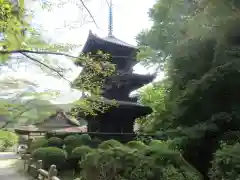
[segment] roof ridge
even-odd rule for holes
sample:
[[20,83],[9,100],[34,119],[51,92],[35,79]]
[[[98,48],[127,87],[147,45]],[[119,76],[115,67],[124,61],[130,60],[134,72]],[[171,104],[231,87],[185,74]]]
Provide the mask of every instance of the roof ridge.
[[108,41],[110,43],[116,44],[122,46],[127,46],[131,48],[138,49],[137,46],[132,45],[124,41],[119,39],[114,36],[111,36],[101,37],[94,33],[90,30],[89,29],[89,33],[88,38],[96,38],[101,40]]

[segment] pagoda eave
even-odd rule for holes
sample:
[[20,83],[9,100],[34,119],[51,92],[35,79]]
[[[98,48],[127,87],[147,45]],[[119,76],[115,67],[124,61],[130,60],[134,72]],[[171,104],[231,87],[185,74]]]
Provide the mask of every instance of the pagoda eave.
[[127,89],[126,85],[127,86],[130,86],[134,89],[138,89],[140,87],[153,81],[156,76],[154,75],[148,75],[136,74],[128,73],[126,74],[118,75],[111,77],[106,80],[106,84],[114,84],[115,81],[118,85],[121,85],[122,82]]
[[138,103],[126,101],[110,100],[106,98],[104,98],[103,102],[108,105],[112,105],[111,109],[112,108],[127,109],[128,109],[132,111],[137,111],[139,116],[144,116],[153,112],[152,108],[148,107],[149,106],[144,106]]
[[127,51],[131,54],[134,52],[138,51],[138,48],[135,46],[129,44],[116,38],[112,36],[108,36],[104,38],[99,37],[96,35],[95,35],[90,31],[89,30],[89,34],[86,42],[82,50],[83,55],[84,54],[90,52],[98,51],[99,50],[106,49],[106,46],[111,47],[117,48],[121,48],[122,50]]

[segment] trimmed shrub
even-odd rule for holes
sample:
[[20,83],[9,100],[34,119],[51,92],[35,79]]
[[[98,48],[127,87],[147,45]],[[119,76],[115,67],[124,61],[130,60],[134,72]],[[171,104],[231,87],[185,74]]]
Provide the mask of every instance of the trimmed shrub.
[[77,139],[77,135],[70,135],[64,138],[64,143],[66,146],[69,145],[76,145],[78,137]]
[[88,147],[91,143],[91,137],[87,134],[83,134],[81,135],[77,135],[77,139],[78,139],[80,144],[83,145],[87,145]]
[[138,150],[134,151],[128,148],[117,147],[113,147],[110,149],[98,149],[90,153],[85,157],[81,163],[82,170],[80,175],[85,179],[98,180],[98,179],[121,180],[125,179],[130,180],[134,180],[138,179],[145,180],[158,180],[162,179],[167,180],[172,180],[176,179],[181,180],[200,180],[200,177],[196,176],[194,171],[188,168],[183,165],[180,166],[178,161],[179,159],[174,160],[162,154],[158,153],[158,157],[156,156],[146,155]]
[[98,147],[101,149],[108,149],[116,147],[120,147],[123,146],[120,142],[112,139],[110,140],[104,141],[100,144],[99,145]]
[[90,147],[92,148],[96,148],[103,142],[101,140],[97,138],[93,138],[91,141]]
[[73,149],[80,146],[85,145],[86,145],[90,146],[91,144],[91,140],[90,136],[86,134],[81,134],[83,135],[70,135],[65,138],[64,139],[65,149],[67,152],[69,156],[71,154]]
[[73,152],[72,151],[74,148],[79,146],[79,144],[78,140],[77,135],[70,135],[66,137],[65,136],[64,141],[65,149],[69,156],[71,156],[69,155]]
[[46,170],[47,169],[52,165],[56,165],[58,169],[61,169],[66,161],[67,157],[66,152],[63,150],[59,148],[55,147],[45,147],[43,148],[39,148],[37,149],[31,154],[33,159],[36,160],[42,160],[43,162],[43,166]]
[[17,145],[18,140],[18,136],[14,133],[9,131],[0,130],[0,151],[4,151],[11,147],[13,147],[16,143]]
[[139,141],[131,141],[126,144],[129,148],[135,149],[142,150],[143,150],[147,148],[149,146],[146,146],[143,142]]
[[212,167],[209,172],[209,178],[212,180],[218,180],[222,179],[231,180],[240,179],[240,173],[239,175],[240,169],[240,144],[238,143],[237,143],[233,145],[229,145],[223,144],[219,150],[217,150],[214,156],[214,158],[212,162]]
[[83,146],[77,147],[72,151],[70,158],[70,162],[72,166],[75,170],[79,169],[79,162],[82,161],[87,154],[93,151],[94,150],[89,147],[84,145]]
[[165,144],[165,141],[157,140],[151,140],[149,144],[149,146],[161,145]]
[[56,137],[52,137],[48,139],[48,146],[52,147],[56,147],[61,148],[63,147],[63,140],[60,138]]
[[29,150],[31,152],[32,152],[37,149],[40,148],[49,146],[48,145],[48,140],[45,138],[38,138],[34,140],[30,143]]

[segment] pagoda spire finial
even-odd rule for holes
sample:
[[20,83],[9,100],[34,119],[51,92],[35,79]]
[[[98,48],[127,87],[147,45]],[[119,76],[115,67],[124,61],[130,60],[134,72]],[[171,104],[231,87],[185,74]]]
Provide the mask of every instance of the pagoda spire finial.
[[109,7],[109,23],[108,32],[108,36],[113,36],[113,12],[112,11],[113,7],[112,0],[110,0]]

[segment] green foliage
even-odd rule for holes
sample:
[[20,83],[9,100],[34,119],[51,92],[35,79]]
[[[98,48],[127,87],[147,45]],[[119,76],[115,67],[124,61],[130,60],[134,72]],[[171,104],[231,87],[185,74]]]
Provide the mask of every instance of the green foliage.
[[[100,111],[100,113],[105,111],[111,107],[111,105],[107,104],[104,103],[101,95],[104,83],[107,78],[111,76],[115,73],[115,65],[110,62],[110,58],[108,54],[103,54],[102,52],[98,52],[95,57],[91,57],[91,54],[90,54],[86,56],[86,60],[80,62],[84,68],[78,78],[74,80],[73,87],[77,89],[79,89],[84,92],[90,93],[91,95],[82,98],[74,103],[74,107],[72,111],[72,112],[74,116],[78,116],[79,111],[84,113],[86,115],[90,114],[93,115],[97,115]],[[76,63],[79,64],[78,60]]]
[[75,86],[86,92],[89,92],[95,95],[99,95],[101,92],[101,88],[104,82],[105,78],[106,78],[112,75],[115,71],[115,66],[111,63],[109,61],[109,57],[104,54],[100,53],[102,54],[96,54],[100,56],[98,57],[90,58],[90,56],[87,56],[87,61],[82,62],[84,67],[83,72],[74,82],[74,86]]
[[73,149],[76,147],[80,146],[80,144],[78,140],[78,136],[76,135],[70,135],[66,137],[65,136],[64,141],[65,149],[69,156],[71,154]]
[[[0,17],[0,31],[1,35],[0,46],[1,51],[0,56],[0,63],[3,64],[11,59],[11,55],[18,53],[15,51],[30,51],[29,53],[19,52],[22,55],[28,60],[40,66],[44,73],[49,73],[53,76],[57,76],[66,80],[69,79],[64,77],[64,71],[68,71],[61,67],[56,62],[50,55],[65,54],[69,59],[71,55],[66,55],[66,52],[71,52],[74,48],[78,48],[78,46],[66,43],[67,44],[58,44],[50,43],[41,36],[42,33],[31,27],[33,14],[26,9],[25,2],[24,0],[15,1],[13,2],[9,0],[4,0],[0,2],[1,19]],[[82,91],[87,91],[95,93],[95,98],[100,99],[99,92],[102,86],[103,78],[114,72],[114,67],[108,60],[108,56],[104,54],[101,54],[97,61],[87,56],[76,57],[72,56],[71,59],[82,64],[87,69],[86,73],[81,75],[74,84],[76,88]],[[96,102],[91,102],[85,99],[82,99],[75,102],[74,104],[77,108],[86,113],[90,113],[95,114],[95,109],[103,111],[102,103]],[[38,114],[40,113],[27,113],[35,108],[27,109],[24,113],[20,110],[16,110],[18,113],[8,113],[12,111],[4,111],[9,115],[15,117],[12,119],[33,119],[28,117],[30,116]],[[19,88],[20,84],[28,85],[28,84],[36,86],[36,84],[22,80],[15,80],[15,82],[7,83],[3,82],[4,88],[8,89],[12,87],[16,87]],[[49,110],[46,106],[44,110],[48,115]],[[50,7],[53,4],[51,3],[47,2]],[[62,5],[65,3],[61,2],[59,3]],[[83,77],[82,81],[78,80]],[[22,118],[15,118],[20,117]]]
[[80,146],[85,145],[90,146],[91,144],[91,138],[90,136],[86,134],[81,134],[83,135],[70,135],[64,138],[64,142],[65,148],[69,155],[71,154],[73,149]]
[[84,160],[80,164],[82,168],[81,175],[84,179],[90,179],[95,180],[99,179],[120,180],[125,179],[132,180],[139,179],[144,180],[169,179],[180,179],[185,180],[200,179],[193,171],[183,165],[179,166],[177,158],[175,162],[173,157],[171,160],[170,156],[166,156],[166,152],[165,154],[154,152],[155,154],[148,153],[152,150],[149,150],[144,153],[143,151],[133,150],[129,148],[119,147],[113,147],[110,149],[99,149],[88,154]]
[[139,141],[131,141],[126,144],[126,145],[131,148],[134,149],[142,150],[147,148],[147,147],[143,142]]
[[119,142],[113,139],[105,141],[104,140],[101,144],[100,143],[98,147],[101,149],[109,149],[117,147],[122,147],[123,145]]
[[80,160],[86,155],[88,155],[86,154],[90,152],[94,150],[92,149],[88,146],[82,145],[84,146],[76,147],[72,152],[71,157],[74,158],[78,158]]
[[48,146],[53,147],[55,147],[62,148],[63,144],[63,140],[60,138],[56,137],[52,137],[48,139]]
[[[140,124],[141,129],[144,131],[151,131],[155,125],[153,121],[156,119],[160,116],[162,117],[165,112],[167,108],[167,99],[166,95],[167,89],[167,81],[165,80],[155,83],[152,84],[154,85],[145,88],[145,89],[140,92],[140,102],[145,105],[148,106],[150,106],[153,110],[153,112],[149,115],[147,117],[143,117],[137,120],[137,123]],[[162,126],[162,128],[164,128],[168,125],[161,124]]]
[[149,146],[159,146],[166,145],[166,142],[165,141],[157,140],[151,140],[151,143],[150,141]]
[[77,145],[78,144],[78,140],[77,135],[70,135],[64,138],[64,144],[67,145]]
[[9,131],[0,130],[0,151],[4,151],[11,147],[12,147],[17,144],[18,140],[18,136],[14,133]]
[[40,148],[47,147],[48,145],[48,140],[45,138],[37,138],[31,142],[29,147],[29,151],[32,152],[37,149]]
[[89,146],[91,143],[91,137],[87,134],[81,134],[83,135],[78,135],[78,140],[81,145],[85,145]]
[[228,180],[235,179],[239,179],[240,177],[240,173],[239,175],[240,169],[240,153],[239,148],[240,150],[240,145],[239,143],[235,143],[237,144],[231,145],[223,144],[221,148],[217,150],[215,154],[214,153],[214,158],[212,162],[212,168],[210,169],[209,176],[211,180],[226,179],[230,179]]
[[102,141],[101,140],[97,138],[93,138],[91,141],[90,147],[92,148],[96,148],[100,145]]
[[[2,39],[1,37],[0,45],[1,49],[5,49],[10,50],[20,49],[21,45],[24,41],[24,37],[23,32],[26,28],[30,28],[28,24],[23,17],[24,9],[24,1],[22,0],[18,1],[17,5],[8,0],[1,0],[0,3],[1,18],[0,19],[0,31],[3,37]],[[1,58],[0,62],[4,62],[8,60],[9,54],[0,54]]]
[[44,168],[48,169],[51,165],[56,165],[57,167],[57,168],[61,169],[66,161],[67,157],[66,152],[63,150],[59,148],[55,147],[46,147],[42,148],[39,148],[32,152],[31,156],[32,156],[34,160],[42,160]]
[[79,162],[81,162],[88,154],[89,153],[90,153],[94,150],[89,147],[84,145],[83,146],[77,147],[74,149],[73,150],[71,154],[69,160],[70,158],[70,162],[71,164],[74,168],[75,169],[79,169]]
[[[145,131],[156,132],[164,139],[168,139],[168,147],[177,149],[183,153],[184,158],[203,174],[206,180],[208,177],[208,169],[211,165],[212,157],[213,153],[217,150],[219,143],[219,139],[225,138],[228,141],[230,137],[226,137],[226,133],[239,131],[240,127],[239,118],[238,91],[240,86],[236,78],[239,74],[239,22],[239,5],[238,1],[229,1],[225,0],[221,1],[214,0],[210,1],[206,0],[200,1],[187,1],[178,0],[174,1],[163,0],[157,2],[150,11],[150,17],[153,21],[153,26],[148,30],[141,33],[138,37],[139,45],[149,46],[142,50],[142,54],[146,56],[144,61],[158,65],[163,64],[162,59],[168,57],[164,63],[164,72],[166,76],[164,80],[141,94],[142,98],[142,103],[153,107],[154,111],[147,119],[140,119]],[[162,57],[156,58],[156,54],[151,52],[163,52]],[[232,175],[235,179],[233,171]]]

